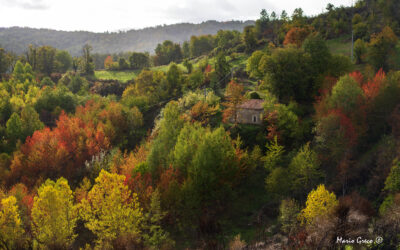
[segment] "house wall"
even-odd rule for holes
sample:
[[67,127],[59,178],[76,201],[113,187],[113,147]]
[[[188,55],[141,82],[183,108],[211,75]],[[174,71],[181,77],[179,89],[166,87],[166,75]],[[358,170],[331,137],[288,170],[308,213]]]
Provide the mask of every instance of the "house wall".
[[[238,123],[249,124],[262,124],[263,116],[263,110],[242,109],[241,109],[238,113],[238,117],[237,119]],[[254,115],[256,118],[256,122],[254,122]]]

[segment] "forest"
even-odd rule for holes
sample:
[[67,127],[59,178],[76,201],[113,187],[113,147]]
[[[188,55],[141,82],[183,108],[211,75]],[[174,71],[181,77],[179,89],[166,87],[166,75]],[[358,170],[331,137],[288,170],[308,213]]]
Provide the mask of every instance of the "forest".
[[220,30],[216,33],[195,35],[182,42],[167,40],[159,42],[152,53],[136,50],[111,53],[95,53],[91,43],[84,44],[78,56],[54,45],[27,45],[20,54],[0,47],[0,249],[230,249],[400,249],[400,2],[395,0],[360,0],[350,7],[328,5],[323,13],[309,18],[299,7],[290,15],[284,11],[279,14],[262,9],[256,21],[240,30]]

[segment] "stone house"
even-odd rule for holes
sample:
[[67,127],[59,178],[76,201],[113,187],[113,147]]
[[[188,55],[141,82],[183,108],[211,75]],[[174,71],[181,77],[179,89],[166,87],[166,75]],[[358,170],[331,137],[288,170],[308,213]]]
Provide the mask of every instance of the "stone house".
[[[264,108],[263,106],[264,100],[258,99],[251,99],[243,102],[239,107],[239,109],[237,113],[237,122],[243,124],[255,124],[259,125],[262,124],[264,116]],[[233,119],[231,119],[231,122],[233,122]]]

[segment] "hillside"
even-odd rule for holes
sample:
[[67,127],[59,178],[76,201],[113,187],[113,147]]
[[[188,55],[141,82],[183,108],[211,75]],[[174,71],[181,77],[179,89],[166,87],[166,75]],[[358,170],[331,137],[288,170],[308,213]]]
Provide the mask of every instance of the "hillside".
[[[141,249],[145,250],[284,249],[400,249],[400,19],[400,0],[361,0],[353,7],[326,6],[328,11],[313,17],[304,16],[302,9],[296,9],[290,17],[284,11],[281,16],[262,10],[254,25],[245,27],[242,31],[220,31],[215,35],[197,36],[182,44],[166,41],[150,41],[159,44],[152,55],[129,48],[130,52],[99,55],[99,44],[107,42],[104,48],[117,49],[120,44],[128,44],[130,32],[103,34],[88,41],[82,38],[96,33],[49,31],[66,36],[53,40],[66,44],[76,36],[89,43],[78,57],[73,57],[57,45],[47,43],[41,47],[30,46],[20,56],[0,48],[0,249]],[[199,25],[182,24],[153,28],[153,34],[168,35],[172,41],[172,33],[184,35],[186,30],[208,31],[222,23],[206,22]],[[142,42],[147,37],[136,33]],[[140,31],[150,36],[150,29]],[[354,33],[354,49],[352,54],[352,37]]]
[[216,21],[208,21],[198,24],[184,23],[160,26],[136,30],[130,30],[125,32],[105,33],[97,33],[82,31],[69,32],[46,29],[39,29],[15,27],[9,28],[0,28],[0,45],[8,51],[12,51],[18,54],[23,53],[30,43],[38,46],[49,45],[61,50],[68,50],[73,56],[80,55],[83,45],[87,43],[91,44],[94,53],[116,53],[128,51],[143,51],[153,52],[158,43],[162,43],[165,39],[180,43],[186,40],[189,40],[192,35],[198,35],[215,34],[220,30],[235,30],[242,31],[245,26],[254,24],[253,20],[244,22],[238,21],[220,22]]

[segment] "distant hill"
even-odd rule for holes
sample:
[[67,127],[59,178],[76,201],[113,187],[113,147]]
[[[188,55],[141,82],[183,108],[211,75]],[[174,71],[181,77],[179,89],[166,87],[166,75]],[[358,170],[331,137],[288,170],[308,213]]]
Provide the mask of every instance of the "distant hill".
[[93,48],[93,53],[115,53],[129,51],[153,52],[158,43],[162,43],[165,40],[171,40],[175,42],[182,42],[189,39],[193,35],[215,34],[220,30],[237,30],[242,31],[245,26],[254,24],[254,21],[231,21],[225,22],[211,21],[207,21],[199,24],[184,23],[154,27],[137,30],[133,30],[109,33],[97,33],[82,31],[77,31],[71,32],[46,29],[39,29],[15,27],[7,28],[0,28],[0,46],[9,51],[19,54],[24,52],[29,44],[40,45],[49,45],[58,49],[67,50],[74,56],[79,55],[84,44],[89,43]]

